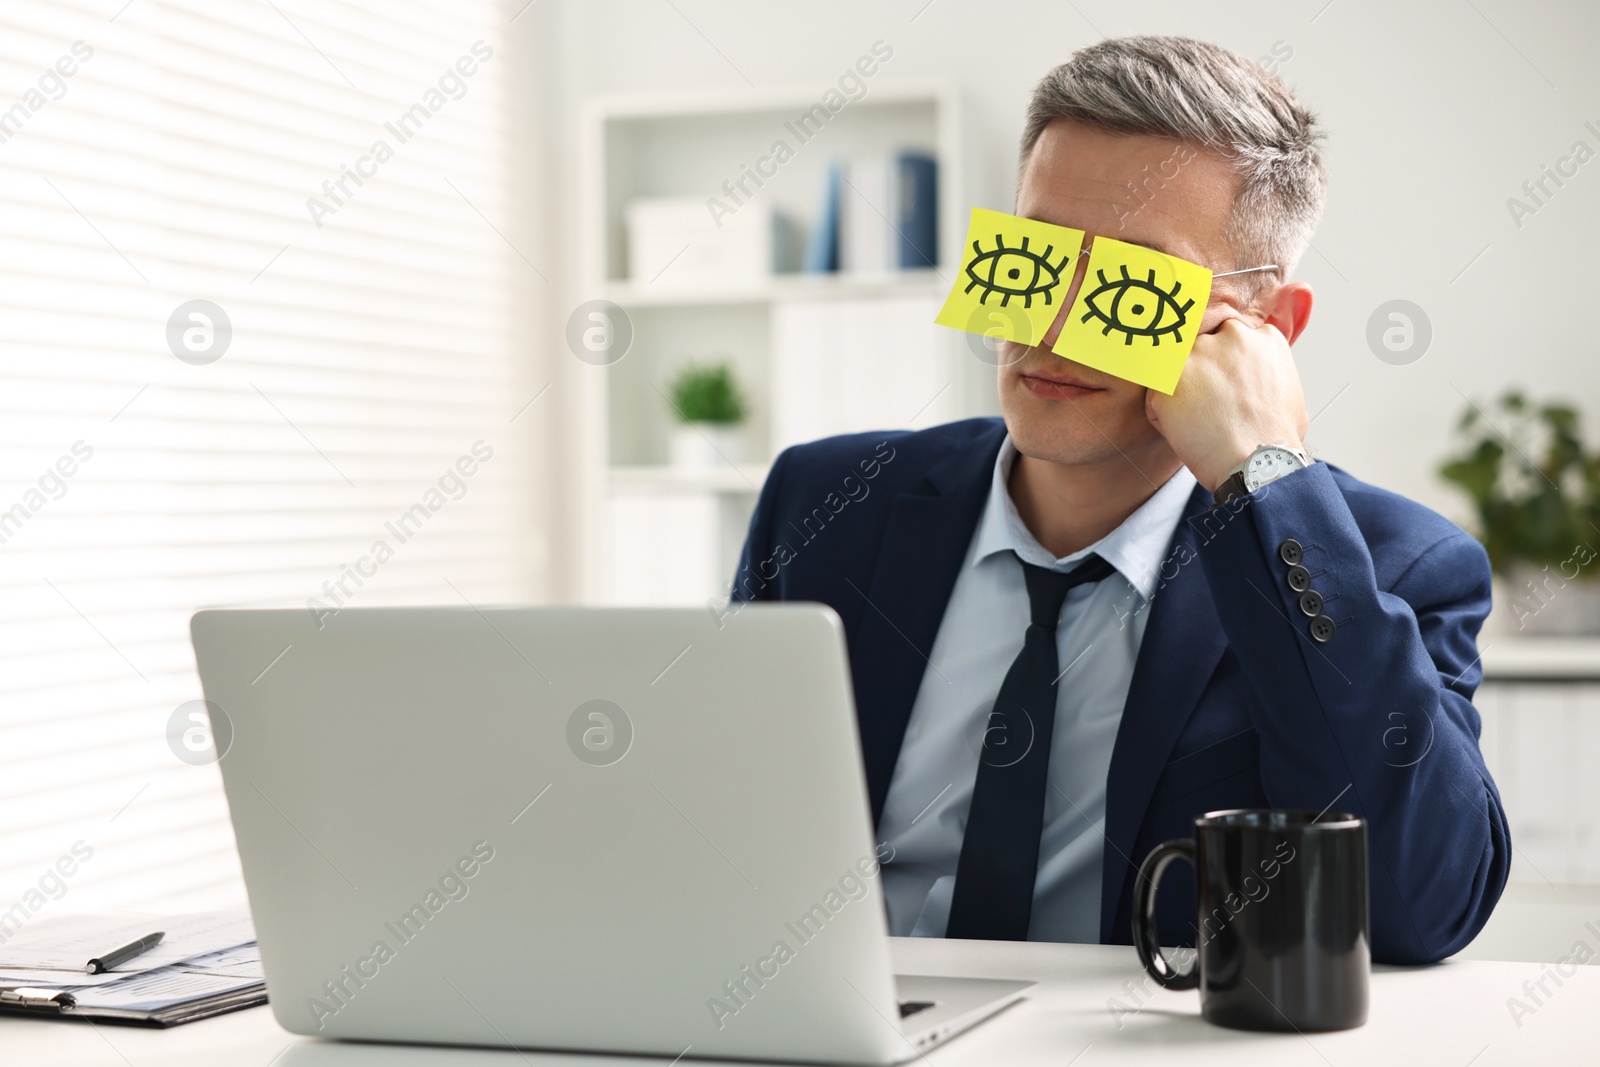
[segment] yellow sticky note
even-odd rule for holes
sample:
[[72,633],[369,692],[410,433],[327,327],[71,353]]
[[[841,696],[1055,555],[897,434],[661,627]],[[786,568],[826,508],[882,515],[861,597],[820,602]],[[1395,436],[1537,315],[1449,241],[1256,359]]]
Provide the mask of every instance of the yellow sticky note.
[[1174,391],[1197,334],[1209,297],[1213,273],[1204,267],[1143,247],[1098,236],[1093,243],[1083,284],[1053,349],[1056,354],[1169,395]]
[[963,331],[1033,345],[1039,342],[1059,312],[1083,242],[1085,232],[975,207],[966,237],[960,271],[950,293],[935,322]]

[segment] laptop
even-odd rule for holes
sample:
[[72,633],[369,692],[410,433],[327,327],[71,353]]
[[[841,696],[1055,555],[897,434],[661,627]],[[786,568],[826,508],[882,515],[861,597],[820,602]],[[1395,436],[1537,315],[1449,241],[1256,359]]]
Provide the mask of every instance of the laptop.
[[1032,982],[892,974],[880,873],[892,850],[874,840],[841,621],[826,606],[748,605],[720,615],[697,609],[407,608],[200,611],[191,632],[275,1017],[290,1032],[334,1039],[887,1065],[912,1058],[1016,1002]]

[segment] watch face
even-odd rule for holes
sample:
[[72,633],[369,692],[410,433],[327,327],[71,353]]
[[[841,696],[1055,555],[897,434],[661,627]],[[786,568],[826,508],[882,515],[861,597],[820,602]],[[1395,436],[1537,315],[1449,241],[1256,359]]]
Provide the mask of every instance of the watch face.
[[1260,450],[1250,458],[1243,473],[1247,487],[1252,491],[1261,486],[1302,468],[1303,464],[1300,459],[1287,449],[1279,448],[1265,448]]

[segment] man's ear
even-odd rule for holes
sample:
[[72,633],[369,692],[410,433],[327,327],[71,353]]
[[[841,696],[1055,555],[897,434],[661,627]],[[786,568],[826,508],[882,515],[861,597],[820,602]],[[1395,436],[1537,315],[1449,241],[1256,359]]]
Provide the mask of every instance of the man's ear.
[[1292,345],[1308,324],[1314,302],[1311,287],[1304,282],[1292,281],[1283,284],[1270,294],[1265,295],[1264,322],[1273,324],[1285,338]]

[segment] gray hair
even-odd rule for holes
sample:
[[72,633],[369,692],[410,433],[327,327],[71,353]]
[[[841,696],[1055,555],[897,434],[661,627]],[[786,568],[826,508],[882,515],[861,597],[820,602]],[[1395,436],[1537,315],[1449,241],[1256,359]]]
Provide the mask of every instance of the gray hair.
[[1230,162],[1240,180],[1226,229],[1237,254],[1251,261],[1234,267],[1278,263],[1280,278],[1287,276],[1309,243],[1326,201],[1326,174],[1316,143],[1323,137],[1313,113],[1301,105],[1277,76],[1222,46],[1183,37],[1139,36],[1108,39],[1079,50],[1040,80],[1029,103],[1021,148],[1023,164],[1049,122],[1064,118],[1115,133],[1169,137],[1210,149]]

